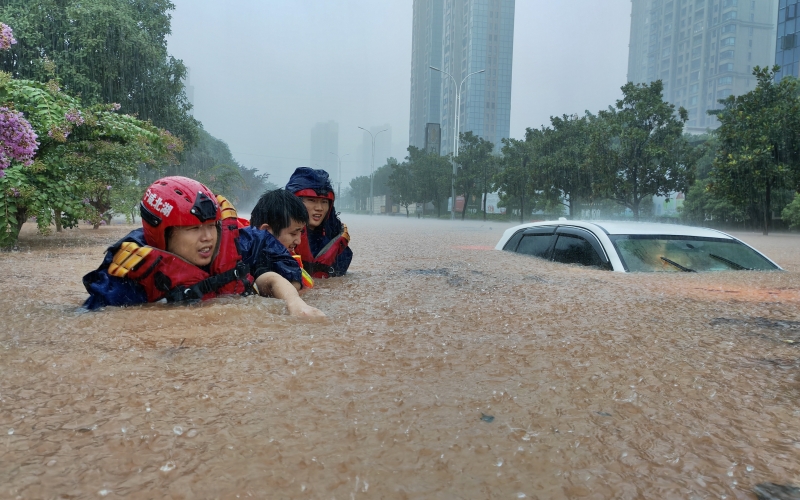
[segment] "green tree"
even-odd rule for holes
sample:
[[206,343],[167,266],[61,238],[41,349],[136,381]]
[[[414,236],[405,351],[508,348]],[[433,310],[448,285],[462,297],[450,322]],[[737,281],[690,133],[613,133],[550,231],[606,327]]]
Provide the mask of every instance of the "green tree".
[[588,113],[583,117],[563,115],[562,117],[551,117],[551,127],[543,129],[543,150],[542,167],[537,173],[537,184],[542,187],[543,198],[551,205],[562,204],[568,207],[570,219],[574,217],[579,201],[590,199],[593,195],[591,169],[589,168],[588,153],[590,144],[589,119],[594,117]]
[[130,116],[115,113],[112,105],[81,106],[80,101],[60,91],[53,81],[46,83],[14,79],[7,73],[0,72],[0,102],[23,113],[39,137],[40,144],[32,166],[12,165],[0,181],[0,246],[14,246],[22,225],[29,216],[35,216],[40,231],[47,232],[51,223],[56,222],[57,227],[74,225],[83,217],[97,223],[109,217],[111,205],[108,186],[129,182],[140,165],[154,166],[175,161],[175,156],[182,148],[181,141],[167,132]]
[[418,200],[417,186],[415,185],[411,167],[408,161],[401,163],[394,163],[392,166],[392,171],[389,178],[388,185],[392,193],[394,200],[401,206],[405,208],[407,217],[409,216],[409,206]]
[[516,139],[502,139],[503,145],[501,150],[502,158],[499,164],[499,169],[494,177],[495,184],[500,191],[501,204],[506,208],[518,202],[520,209],[520,223],[522,223],[526,212],[525,207],[529,206],[529,212],[533,205],[531,199],[533,195],[531,158],[532,154],[531,143],[539,138],[539,133],[533,129],[528,129],[528,140],[524,141]]
[[469,131],[460,135],[459,153],[455,160],[459,167],[455,180],[456,193],[463,193],[465,201],[461,216],[463,221],[467,210],[467,205],[472,195],[482,192],[484,179],[489,180],[486,174],[493,164],[492,153],[494,147],[493,143],[475,135]]
[[662,95],[663,83],[659,80],[648,84],[638,84],[628,83],[622,87],[623,98],[617,101],[615,106],[598,113],[597,117],[589,120],[591,139],[588,159],[592,167],[595,193],[608,198],[630,209],[635,219],[639,219],[642,201],[657,195],[666,196],[675,191],[685,191],[692,178],[694,158],[691,150],[682,134],[683,124],[689,119],[686,110],[664,101]]
[[792,229],[796,228],[800,228],[800,193],[795,194],[793,201],[784,208],[781,215],[783,219]]
[[762,221],[763,234],[768,234],[770,227],[776,190],[786,187],[795,192],[800,186],[800,86],[795,78],[788,77],[775,84],[774,77],[780,66],[775,66],[771,69],[756,67],[752,70],[758,82],[755,89],[741,96],[730,96],[721,102],[724,108],[708,112],[717,116],[721,126],[716,130],[719,146],[711,175],[711,190],[738,207],[748,207],[750,218]]
[[355,202],[355,210],[366,210],[368,206],[367,202],[370,192],[370,176],[360,176],[351,180],[349,184],[350,192]]
[[67,94],[78,96],[88,106],[104,103],[120,103],[122,113],[133,115],[142,120],[150,120],[157,126],[168,129],[192,144],[197,138],[197,123],[188,113],[191,107],[185,94],[183,80],[187,74],[184,64],[168,55],[166,36],[170,34],[170,12],[175,6],[168,0],[0,0],[0,19],[14,27],[18,43],[0,56],[0,69],[20,79],[47,81],[52,70],[56,68],[60,85]]
[[418,201],[422,202],[424,212],[424,205],[429,202],[433,203],[437,210],[437,217],[441,217],[443,208],[451,190],[452,166],[448,158],[434,153],[430,153],[409,145],[407,159],[416,188]]

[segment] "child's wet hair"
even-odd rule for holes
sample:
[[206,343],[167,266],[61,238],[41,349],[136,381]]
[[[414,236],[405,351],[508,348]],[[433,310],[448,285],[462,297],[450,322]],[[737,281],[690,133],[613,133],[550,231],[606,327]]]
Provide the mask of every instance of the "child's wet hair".
[[309,220],[308,212],[302,201],[292,193],[283,189],[278,189],[265,192],[259,199],[256,205],[251,212],[250,225],[257,228],[264,224],[268,224],[273,234],[277,236],[285,228],[290,226],[293,221],[305,224],[308,224]]

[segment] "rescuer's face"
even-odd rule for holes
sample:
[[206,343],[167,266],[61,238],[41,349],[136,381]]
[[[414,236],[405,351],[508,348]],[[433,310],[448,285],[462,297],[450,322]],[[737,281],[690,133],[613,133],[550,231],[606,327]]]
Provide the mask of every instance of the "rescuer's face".
[[321,225],[330,210],[330,200],[326,198],[302,197],[301,198],[308,211],[309,217],[309,222],[308,226],[312,229],[315,229]]
[[210,221],[204,224],[191,226],[181,226],[173,227],[170,235],[167,241],[167,251],[174,253],[188,262],[201,267],[210,264],[213,258],[216,247],[218,236],[217,226],[215,221]]

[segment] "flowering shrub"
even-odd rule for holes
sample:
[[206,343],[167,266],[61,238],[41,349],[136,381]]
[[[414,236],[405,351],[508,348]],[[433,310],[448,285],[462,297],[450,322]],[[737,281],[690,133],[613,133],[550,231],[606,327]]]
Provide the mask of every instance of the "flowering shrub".
[[7,25],[3,23],[0,23],[0,50],[5,50],[9,49],[12,45],[18,42],[14,39],[12,29]]
[[20,112],[4,107],[0,107],[0,176],[4,175],[3,171],[10,166],[13,159],[27,166],[32,165],[34,155],[38,147],[37,136],[30,124]]

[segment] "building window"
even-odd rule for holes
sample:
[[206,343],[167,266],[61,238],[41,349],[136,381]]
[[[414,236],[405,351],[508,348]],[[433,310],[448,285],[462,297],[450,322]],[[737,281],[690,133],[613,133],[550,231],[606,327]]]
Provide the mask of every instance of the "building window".
[[690,77],[690,81],[693,82],[699,81],[699,71],[695,71],[691,73]]
[[692,84],[690,87],[689,92],[693,94],[698,92],[699,86],[699,84]]
[[692,58],[696,58],[700,56],[701,55],[702,47],[703,46],[697,46],[693,48],[691,52],[691,56]]
[[737,4],[737,0],[723,0],[722,5],[723,9],[726,8],[727,8],[738,5]]
[[721,46],[734,46],[736,38],[734,37],[730,37],[723,39],[720,43]]
[[732,50],[727,50],[720,53],[719,58],[721,60],[734,58],[734,51]]
[[727,12],[722,15],[722,21],[732,20],[737,19],[737,12],[736,10],[732,10]]
[[720,77],[718,80],[718,85],[732,85],[733,81],[733,77],[731,76],[728,76],[724,77]]
[[724,99],[731,95],[731,93],[732,93],[730,89],[725,89],[717,92],[717,98],[720,99]]
[[721,33],[735,33],[736,31],[736,24],[730,24],[723,26],[721,29]]
[[724,63],[726,64],[721,64],[719,67],[719,71],[720,73],[725,72],[731,72],[735,69],[733,63]]
[[689,104],[690,106],[694,106],[697,105],[698,98],[696,97],[698,96],[693,96],[689,98]]

